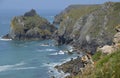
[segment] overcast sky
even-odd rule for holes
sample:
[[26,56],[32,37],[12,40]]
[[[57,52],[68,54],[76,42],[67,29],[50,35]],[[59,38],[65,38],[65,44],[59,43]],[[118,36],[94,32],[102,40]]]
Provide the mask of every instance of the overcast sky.
[[36,9],[63,9],[69,5],[74,4],[99,4],[103,3],[107,1],[112,1],[117,2],[115,1],[119,2],[118,1],[120,2],[120,0],[0,0],[0,9],[29,9],[33,8]]

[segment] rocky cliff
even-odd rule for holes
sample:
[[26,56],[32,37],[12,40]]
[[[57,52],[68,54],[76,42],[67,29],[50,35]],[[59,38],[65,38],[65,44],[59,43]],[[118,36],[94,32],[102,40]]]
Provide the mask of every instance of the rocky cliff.
[[10,38],[14,40],[36,40],[45,39],[49,39],[54,31],[57,29],[52,25],[44,18],[43,18],[37,14],[35,10],[33,8],[31,11],[27,12],[23,15],[21,16],[17,16],[12,19],[11,23],[10,32],[2,38]]
[[[93,54],[98,46],[102,46],[107,44],[108,45],[112,44],[112,41],[114,34],[117,32],[113,29],[115,29],[115,25],[116,27],[120,22],[120,3],[118,2],[109,2],[99,5],[92,5],[84,6],[74,7],[74,9],[72,9],[72,8],[68,10],[63,12],[59,15],[55,17],[55,21],[58,20],[58,21],[56,22],[61,24],[57,32],[56,33],[57,36],[55,37],[58,42],[58,44],[71,44],[77,48],[78,48],[87,52],[91,52]],[[59,20],[57,19],[61,19]]]
[[97,49],[97,52],[93,55],[91,57],[91,54],[86,54],[82,56],[79,56],[76,58],[75,59],[71,58],[71,60],[67,62],[62,64],[63,65],[59,65],[54,68],[57,68],[60,72],[61,70],[65,73],[69,73],[70,75],[64,78],[99,78],[97,77],[102,78],[111,78],[111,77],[115,78],[119,78],[120,76],[120,70],[118,69],[120,65],[118,64],[120,64],[119,60],[120,56],[120,25],[119,25],[117,26],[116,27],[116,32],[118,32],[114,35],[113,42],[115,42],[111,45],[106,45],[102,47],[100,45]]

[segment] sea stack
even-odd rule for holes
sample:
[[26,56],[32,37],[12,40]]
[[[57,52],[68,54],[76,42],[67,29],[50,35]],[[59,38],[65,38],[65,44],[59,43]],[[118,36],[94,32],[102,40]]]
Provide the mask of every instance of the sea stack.
[[17,16],[12,19],[11,23],[10,32],[6,35],[2,37],[6,39],[21,40],[38,40],[47,39],[51,38],[52,33],[57,29],[51,24],[49,23],[51,22],[46,21],[48,20],[38,15],[34,9],[30,10],[32,11],[27,12],[23,15],[21,16]]

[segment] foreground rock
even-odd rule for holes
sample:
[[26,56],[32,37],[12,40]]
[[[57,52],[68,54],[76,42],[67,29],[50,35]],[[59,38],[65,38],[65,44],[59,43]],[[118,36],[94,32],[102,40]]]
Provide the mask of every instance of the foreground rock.
[[71,58],[71,60],[59,66],[55,66],[56,69],[57,67],[58,71],[62,71],[61,70],[65,73],[69,73],[71,75],[66,77],[67,78],[72,78],[77,75],[80,74],[82,74],[84,71],[87,65],[87,68],[89,63],[90,67],[94,68],[92,67],[94,67],[94,62],[92,60],[91,55],[87,54],[81,57],[78,56],[76,59]]
[[47,39],[51,38],[52,33],[57,29],[46,20],[46,19],[39,16],[33,8],[32,10],[26,13],[22,16],[18,16],[13,18],[11,22],[10,32],[2,38],[9,38],[15,40],[36,40]]
[[120,28],[120,26],[119,24],[116,28],[117,33],[115,34],[113,40],[113,44],[111,45],[106,45],[100,48],[98,47],[97,51],[100,51],[105,54],[110,54],[116,51],[120,48],[120,30],[119,32]]
[[[56,17],[56,23],[58,23],[60,22],[60,26],[57,32],[56,33],[57,36],[55,37],[58,42],[58,44],[70,44],[77,48],[87,52],[91,52],[91,54],[94,54],[94,51],[95,53],[98,46],[111,45],[113,42],[113,40],[112,40],[116,32],[114,29],[115,29],[115,25],[116,27],[120,22],[119,14],[120,12],[120,3],[118,2],[107,2],[107,3],[99,5],[87,6],[82,6],[76,9],[74,6],[74,9],[70,9],[66,12],[61,14],[63,15]],[[59,20],[58,18],[61,18],[63,19],[61,20]],[[57,20],[58,20],[60,21],[58,22]]]

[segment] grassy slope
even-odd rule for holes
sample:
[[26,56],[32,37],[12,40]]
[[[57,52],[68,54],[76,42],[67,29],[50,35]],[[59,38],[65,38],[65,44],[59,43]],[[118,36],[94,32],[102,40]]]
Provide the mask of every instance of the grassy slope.
[[104,55],[99,52],[98,52],[93,56],[93,60],[96,61],[95,63],[95,67],[96,68],[92,69],[92,71],[89,69],[86,70],[88,71],[85,71],[81,77],[79,75],[73,78],[120,78],[120,50],[117,51],[109,55]]
[[[89,32],[88,33],[92,32],[91,33],[93,37],[96,37],[101,30],[100,26],[102,23],[103,21],[104,23],[104,17],[107,16],[108,18],[108,22],[105,27],[106,27],[106,32],[111,35],[113,35],[113,33],[117,33],[113,30],[114,28],[114,26],[118,25],[120,18],[117,16],[119,16],[120,8],[120,2],[116,2],[115,4],[114,2],[111,8],[112,9],[109,9],[107,13],[104,11],[99,11],[99,7],[100,8],[102,7],[99,5],[83,6],[80,6],[76,8],[74,8],[74,7],[69,10],[69,11],[62,15],[62,18],[63,20],[60,24],[59,32],[60,31],[64,29],[64,27],[67,27],[66,31],[70,34],[72,29],[73,29],[73,27],[77,20],[81,17],[85,15],[90,14],[90,13],[98,10],[98,15],[97,15],[99,19],[95,20],[95,26],[92,26],[89,30],[91,31]],[[67,22],[66,20],[68,16],[70,18],[70,22]],[[106,2],[106,6],[108,6],[107,4]],[[78,33],[77,30],[76,33]],[[67,24],[68,23],[70,24]]]
[[[63,18],[62,17],[63,20],[60,24],[59,32],[65,28],[63,27],[67,27],[66,31],[70,34],[72,31],[70,30],[72,30],[74,25],[79,18],[83,16],[92,12],[100,7],[99,5],[92,5],[90,6],[81,6],[78,8],[79,7],[75,8],[72,8],[66,13],[62,16]],[[69,19],[69,22],[65,20],[69,17],[70,21]],[[68,28],[68,26],[69,26],[69,27]]]

